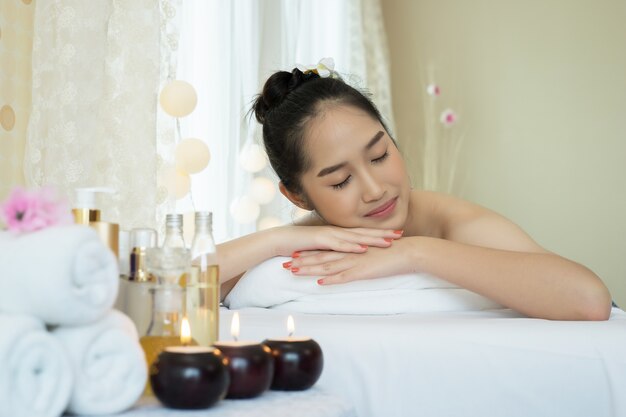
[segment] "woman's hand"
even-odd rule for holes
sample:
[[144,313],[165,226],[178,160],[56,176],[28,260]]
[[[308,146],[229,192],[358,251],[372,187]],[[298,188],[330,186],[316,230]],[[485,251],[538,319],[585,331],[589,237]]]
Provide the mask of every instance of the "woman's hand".
[[402,236],[402,231],[379,229],[357,228],[345,228],[324,225],[326,226],[288,226],[276,228],[275,231],[278,235],[274,237],[277,246],[275,251],[276,255],[287,256],[297,255],[298,252],[315,250],[330,251],[338,253],[362,253],[367,251],[369,247],[387,248],[392,245],[392,242]]
[[343,283],[356,280],[377,278],[411,272],[414,268],[410,264],[407,250],[410,250],[410,243],[408,239],[400,239],[385,247],[372,247],[363,252],[353,253],[339,252],[330,250],[320,251],[305,251],[297,253],[290,262],[286,262],[283,266],[299,276],[321,276],[317,284],[324,285]]

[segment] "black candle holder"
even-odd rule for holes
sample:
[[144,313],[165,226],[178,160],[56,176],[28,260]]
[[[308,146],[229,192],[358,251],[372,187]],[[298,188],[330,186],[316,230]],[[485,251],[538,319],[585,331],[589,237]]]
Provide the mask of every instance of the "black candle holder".
[[267,339],[262,343],[269,347],[274,360],[274,375],[270,389],[275,390],[292,391],[305,390],[313,386],[319,378],[323,369],[323,354],[321,348],[317,342],[312,339],[306,338],[290,338],[284,339]]
[[230,378],[226,364],[226,360],[218,349],[189,346],[180,346],[178,347],[169,347],[159,354],[157,358],[150,367],[150,381],[154,394],[167,408],[184,409],[201,409],[210,407],[226,396]]
[[226,359],[230,377],[230,382],[226,398],[238,399],[243,398],[253,398],[268,390],[271,384],[274,373],[274,362],[269,347],[258,343],[232,342],[218,342],[213,345],[220,350]]

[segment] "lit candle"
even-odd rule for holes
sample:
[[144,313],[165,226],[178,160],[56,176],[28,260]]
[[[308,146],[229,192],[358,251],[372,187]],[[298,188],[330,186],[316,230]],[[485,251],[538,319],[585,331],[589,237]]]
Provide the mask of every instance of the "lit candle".
[[223,354],[226,358],[230,376],[230,384],[228,391],[227,398],[250,398],[258,396],[269,388],[272,380],[274,364],[268,347],[256,342],[238,341],[239,335],[239,314],[235,311],[231,323],[231,334],[234,340],[233,342],[223,341],[219,341],[214,344]]
[[306,337],[293,337],[295,326],[293,318],[290,314],[287,321],[288,337],[283,339],[269,339],[262,342],[269,347],[274,358],[274,375],[271,387],[272,390],[282,390],[286,391],[305,390],[313,386],[317,381],[322,373],[323,365],[323,356],[321,348],[317,342],[310,338]]
[[171,346],[164,349],[150,367],[150,380],[153,392],[160,401],[168,408],[185,409],[200,409],[210,407],[225,397],[229,383],[229,375],[226,365],[226,360],[219,350],[211,347],[188,346],[192,339],[188,321],[185,316],[182,322],[180,339],[182,346]]

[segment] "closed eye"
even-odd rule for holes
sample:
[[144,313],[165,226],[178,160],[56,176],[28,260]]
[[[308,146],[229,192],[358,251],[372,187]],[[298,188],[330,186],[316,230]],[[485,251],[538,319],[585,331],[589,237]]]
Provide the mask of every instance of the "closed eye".
[[385,153],[381,156],[372,160],[371,162],[374,163],[374,164],[383,162],[389,155],[389,154],[386,150]]
[[337,184],[332,185],[333,189],[341,189],[347,185],[350,181],[352,176],[350,175],[343,181]]

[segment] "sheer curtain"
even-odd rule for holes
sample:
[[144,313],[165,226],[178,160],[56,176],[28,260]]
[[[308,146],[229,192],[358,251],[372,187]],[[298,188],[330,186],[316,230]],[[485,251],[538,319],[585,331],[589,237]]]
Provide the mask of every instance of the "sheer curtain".
[[[178,211],[194,210],[210,210],[214,212],[214,231],[217,242],[255,231],[257,223],[239,224],[233,221],[229,211],[232,202],[249,191],[250,183],[255,175],[273,176],[268,168],[254,175],[241,169],[238,161],[241,150],[251,143],[261,143],[260,128],[247,114],[254,98],[269,75],[276,70],[291,70],[297,63],[314,64],[324,57],[334,57],[337,69],[351,84],[369,90],[389,125],[393,129],[387,49],[379,0],[320,0],[316,1],[296,0],[229,0],[209,1],[186,1],[182,6],[181,34],[178,57],[177,78],[192,82],[198,93],[198,105],[192,114],[181,120],[182,137],[197,137],[207,142],[213,156],[208,168],[192,177],[192,198],[178,202]],[[261,217],[270,214],[285,222],[291,220],[294,214],[290,203],[278,193],[270,204],[262,207]]]

